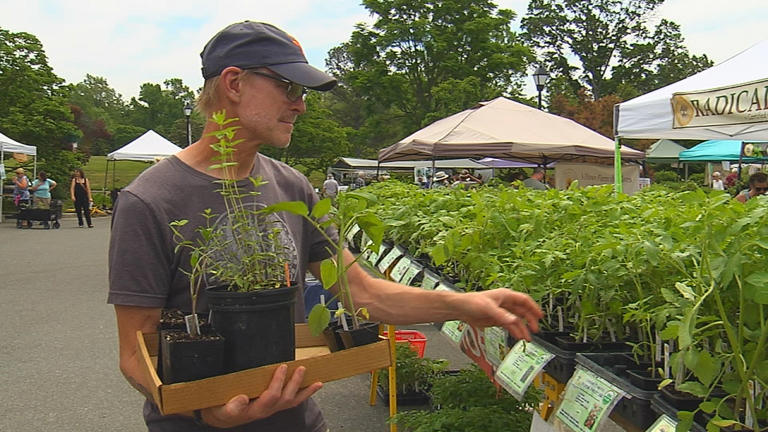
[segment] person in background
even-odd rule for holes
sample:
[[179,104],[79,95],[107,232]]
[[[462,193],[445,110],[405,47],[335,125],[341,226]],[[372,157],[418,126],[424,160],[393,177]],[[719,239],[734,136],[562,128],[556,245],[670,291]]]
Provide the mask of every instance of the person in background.
[[70,196],[74,204],[78,220],[78,226],[82,228],[84,226],[83,221],[83,214],[84,212],[88,228],[93,228],[91,217],[91,209],[93,201],[92,197],[90,184],[82,169],[76,169],[73,175],[70,188]]
[[330,198],[333,203],[335,203],[336,199],[339,189],[339,185],[332,174],[328,174],[326,180],[323,184],[322,189],[322,193],[324,197]]
[[366,184],[364,176],[364,173],[360,172],[355,180],[353,184],[353,189],[359,189],[365,186]]
[[721,176],[720,172],[715,171],[712,175],[712,189],[715,190],[720,190],[720,191],[724,190],[724,184],[721,178]]
[[734,199],[740,202],[744,203],[750,199],[760,195],[764,195],[768,190],[768,175],[762,172],[758,172],[750,176],[748,181],[749,189],[746,189],[739,193]]
[[726,188],[730,188],[736,186],[738,182],[739,178],[738,168],[737,167],[733,167],[732,169],[731,167],[731,172],[726,177],[724,181],[724,187]]
[[528,188],[536,190],[547,190],[549,187],[543,182],[545,173],[545,169],[541,167],[537,167],[533,169],[531,176],[523,181],[523,185]]
[[[25,170],[22,168],[18,168],[14,171],[16,175],[13,179],[14,184],[13,195],[13,201],[18,210],[22,210],[22,206],[28,206],[30,199],[30,182],[28,178],[25,174]],[[22,228],[23,222],[18,216],[17,219],[17,228]],[[31,222],[27,221],[27,225],[31,227]]]
[[47,174],[43,171],[38,172],[38,178],[33,182],[30,189],[33,193],[33,208],[49,209],[51,200],[51,191],[58,185],[54,180],[47,178]]
[[449,183],[448,181],[449,177],[446,173],[442,171],[438,171],[434,176],[434,180],[431,186],[434,189],[448,187]]

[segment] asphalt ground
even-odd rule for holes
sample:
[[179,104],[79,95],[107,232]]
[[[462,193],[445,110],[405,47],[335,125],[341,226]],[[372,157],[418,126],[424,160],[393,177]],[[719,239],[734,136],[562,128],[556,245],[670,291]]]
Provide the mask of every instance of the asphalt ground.
[[[130,387],[119,372],[116,329],[113,306],[107,304],[107,252],[110,217],[94,218],[94,229],[78,228],[76,219],[67,215],[61,221],[61,228],[45,230],[38,225],[31,229],[16,229],[15,219],[4,219],[0,226],[0,316],[2,323],[0,334],[0,432],[30,432],[139,431],[146,430],[141,414],[143,397]],[[374,407],[369,405],[370,376],[364,374],[326,384],[315,398],[321,407],[332,431],[359,431],[388,432],[389,409],[379,400]],[[426,353],[428,357],[448,359],[454,369],[468,364],[469,360],[430,325],[400,327],[422,331],[428,338]]]

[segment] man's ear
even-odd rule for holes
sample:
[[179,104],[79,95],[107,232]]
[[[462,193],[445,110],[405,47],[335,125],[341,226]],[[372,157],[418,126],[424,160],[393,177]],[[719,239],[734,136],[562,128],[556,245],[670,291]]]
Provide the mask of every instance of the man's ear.
[[220,94],[225,100],[231,104],[237,104],[241,101],[242,78],[242,69],[235,67],[227,67],[221,72],[219,80],[219,88]]

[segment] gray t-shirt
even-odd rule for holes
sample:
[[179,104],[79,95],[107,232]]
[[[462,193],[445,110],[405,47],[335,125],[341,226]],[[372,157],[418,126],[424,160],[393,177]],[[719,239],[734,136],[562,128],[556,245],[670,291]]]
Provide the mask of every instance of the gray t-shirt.
[[[180,228],[186,239],[193,239],[197,234],[194,229],[205,224],[204,210],[210,208],[213,214],[220,215],[225,213],[223,201],[214,178],[192,168],[175,157],[170,157],[144,172],[122,191],[113,215],[109,254],[109,291],[108,300],[109,304],[162,308],[178,308],[185,311],[190,310],[189,284],[187,275],[180,269],[189,267],[189,252],[185,249],[176,250],[176,244],[169,226],[171,221],[187,219],[188,223]],[[268,183],[258,188],[259,196],[244,198],[245,204],[266,205],[284,201],[304,201],[311,209],[318,200],[310,183],[302,174],[282,163],[258,154],[254,166],[252,177],[260,176]],[[287,228],[286,242],[292,243],[291,279],[301,283],[301,288],[297,294],[295,308],[296,322],[304,322],[303,281],[309,262],[321,261],[329,256],[325,239],[312,225],[300,216],[282,212],[277,215]],[[326,427],[318,406],[310,400],[296,408],[280,412],[267,419],[230,430],[235,431],[281,432],[285,431],[308,432],[325,432]],[[161,416],[155,405],[147,401],[144,411],[145,420],[151,432],[201,431],[208,430],[195,425],[189,418],[180,416]],[[207,312],[207,299],[202,289],[198,304],[198,312]],[[237,182],[241,190],[254,190],[253,185],[247,180]]]
[[547,190],[548,186],[540,181],[536,179],[532,178],[528,178],[523,181],[523,185],[528,188],[536,190]]

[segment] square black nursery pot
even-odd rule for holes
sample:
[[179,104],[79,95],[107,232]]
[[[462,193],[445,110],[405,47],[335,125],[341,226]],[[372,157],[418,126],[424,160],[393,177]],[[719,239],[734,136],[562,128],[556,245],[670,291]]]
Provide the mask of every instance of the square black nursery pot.
[[223,374],[224,364],[224,338],[212,331],[206,331],[198,337],[192,338],[185,330],[163,330],[160,334],[160,355],[162,379],[164,383],[173,383],[198,380]]

